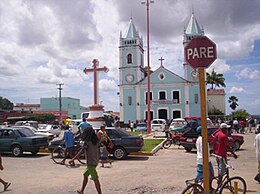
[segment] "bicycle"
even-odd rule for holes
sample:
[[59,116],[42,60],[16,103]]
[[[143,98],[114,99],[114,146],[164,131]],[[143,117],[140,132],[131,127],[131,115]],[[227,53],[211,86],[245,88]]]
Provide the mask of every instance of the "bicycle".
[[[221,182],[219,184],[219,180],[217,176],[213,177],[212,181],[212,185],[213,189],[209,192],[211,193],[214,194],[226,194],[235,193],[234,189],[235,190],[234,186],[235,182],[237,182],[238,194],[245,194],[247,189],[247,186],[245,181],[242,177],[238,176],[230,177],[229,174],[229,170],[230,168],[234,170],[233,166],[230,164],[228,164],[224,159],[227,170],[225,174],[223,177]],[[202,194],[204,190],[203,187],[203,181],[202,179],[198,180],[196,179],[192,179],[190,180],[186,180],[185,182],[187,186],[182,192],[181,194]],[[219,156],[214,154],[211,154],[212,156],[221,158],[223,158]]]
[[[51,157],[53,161],[57,164],[61,164],[64,158],[65,149],[65,145],[63,141],[62,143],[52,150]],[[74,148],[73,147],[72,157],[74,157],[80,150],[81,152],[82,147],[80,143],[80,141],[75,141]],[[82,164],[86,164],[86,162],[85,153],[84,152],[80,155],[81,156],[77,158],[78,162]],[[67,154],[66,158],[70,158],[69,155],[68,151]]]

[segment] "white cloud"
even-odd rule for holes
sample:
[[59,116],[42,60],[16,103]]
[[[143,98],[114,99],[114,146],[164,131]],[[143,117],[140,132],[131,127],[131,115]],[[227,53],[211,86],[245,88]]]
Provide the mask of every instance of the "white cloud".
[[239,79],[245,78],[253,80],[255,79],[259,79],[260,77],[260,71],[251,69],[249,68],[245,68],[239,72],[237,76]]
[[242,88],[240,86],[239,88],[235,87],[232,87],[229,92],[230,93],[241,93],[246,91]]
[[207,70],[207,72],[212,72],[213,68],[215,71],[215,72],[224,74],[225,73],[230,71],[231,69],[230,65],[226,64],[226,61],[222,59],[217,59]]
[[118,87],[115,81],[113,80],[103,79],[99,81],[99,86],[101,90],[106,91],[114,91],[118,90]]

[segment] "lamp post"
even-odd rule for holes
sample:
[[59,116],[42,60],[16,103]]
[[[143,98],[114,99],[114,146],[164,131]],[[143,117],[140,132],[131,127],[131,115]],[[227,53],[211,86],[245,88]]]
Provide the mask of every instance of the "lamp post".
[[147,133],[150,133],[151,131],[151,122],[150,105],[150,54],[149,37],[149,9],[150,3],[154,3],[154,1],[152,0],[145,0],[147,1],[142,1],[141,4],[145,4],[146,6],[146,16],[147,36]]
[[59,86],[57,89],[59,90],[59,115],[60,119],[59,120],[60,124],[62,124],[62,109],[61,94],[61,93],[62,88],[63,90],[62,85],[65,85],[62,83],[58,83],[60,84],[55,84]]

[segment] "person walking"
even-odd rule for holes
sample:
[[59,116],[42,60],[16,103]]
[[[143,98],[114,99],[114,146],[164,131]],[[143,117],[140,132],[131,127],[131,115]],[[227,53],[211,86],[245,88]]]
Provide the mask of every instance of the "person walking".
[[[1,177],[0,180],[1,184],[2,183],[4,187],[4,191],[5,191],[10,187],[11,183],[9,182],[4,181]],[[2,161],[1,152],[0,155],[0,170],[4,170],[3,163],[2,165]]]
[[[62,166],[63,164],[64,166],[68,153],[71,159],[72,158],[74,149],[74,135],[71,130],[69,126],[67,124],[66,128],[66,132],[65,130],[63,139],[65,144],[64,154],[64,158],[61,162]],[[72,166],[76,165],[75,164],[73,161],[72,163],[68,163]]]
[[108,135],[105,129],[105,126],[101,126],[99,131],[97,132],[97,136],[100,142],[101,143],[103,143],[108,149],[111,145],[113,147],[112,143],[113,144],[111,139]]
[[256,157],[258,164],[258,171],[254,179],[254,180],[259,182],[260,184],[260,132],[257,136],[256,134],[255,140],[256,156]]
[[[83,133],[82,135],[82,139],[85,143],[84,142],[84,147],[85,153],[87,157],[87,166],[83,174],[83,180],[82,184],[81,189],[78,189],[77,192],[79,194],[84,194],[85,187],[87,186],[88,180],[89,175],[90,175],[92,180],[93,180],[98,194],[102,194],[101,188],[101,184],[100,184],[98,175],[96,169],[97,166],[99,161],[100,156],[98,147],[99,143],[98,137],[97,136],[93,128],[91,126],[87,128],[86,128]],[[68,163],[70,163],[76,159],[81,153],[79,153]]]
[[[203,178],[203,154],[202,141],[201,130],[201,126],[199,126],[196,130],[199,136],[198,137],[196,141],[197,157],[197,161],[196,159],[197,165],[197,174],[195,179],[198,180],[204,179]],[[210,160],[211,159],[208,159],[209,163],[209,170],[210,186],[210,190],[213,190],[212,185],[212,180],[214,176],[214,169],[212,164]],[[210,151],[208,149],[208,156],[210,155]],[[208,146],[209,148],[209,145]]]
[[231,152],[235,159],[239,158],[238,157],[233,151],[231,147],[230,149],[228,137],[228,129],[231,127],[225,123],[221,123],[219,131],[214,135],[213,143],[214,149],[214,154],[221,157],[217,157],[216,159],[218,168],[218,178],[219,183],[221,182],[223,177],[227,170],[226,165],[227,155],[227,151]]
[[100,143],[100,149],[99,147],[100,155],[100,159],[101,167],[104,167],[105,162],[106,163],[110,163],[110,167],[112,163],[109,157],[109,152],[107,150],[106,145],[105,147],[104,143]]

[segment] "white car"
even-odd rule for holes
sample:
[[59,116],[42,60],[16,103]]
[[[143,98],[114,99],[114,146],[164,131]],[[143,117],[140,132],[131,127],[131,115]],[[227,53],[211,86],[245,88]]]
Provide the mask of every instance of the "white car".
[[166,121],[165,119],[153,119],[151,123],[151,130],[154,131],[158,131],[162,132],[166,130],[166,124],[167,126]]
[[42,124],[40,124],[38,129],[37,131],[39,132],[48,133],[48,132],[53,134],[58,137],[61,133],[61,129],[56,125]]
[[174,131],[176,128],[185,126],[186,124],[187,126],[187,121],[186,123],[185,119],[181,118],[177,118],[173,119],[171,124],[169,128],[170,130]]
[[41,132],[34,128],[35,127],[23,125],[19,126],[16,125],[11,127],[16,128],[26,128],[33,132],[34,134],[39,136],[43,136],[47,137],[49,141],[53,139],[54,139],[54,134],[47,132]]

